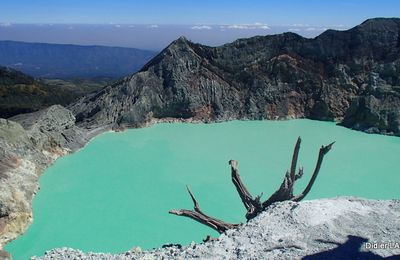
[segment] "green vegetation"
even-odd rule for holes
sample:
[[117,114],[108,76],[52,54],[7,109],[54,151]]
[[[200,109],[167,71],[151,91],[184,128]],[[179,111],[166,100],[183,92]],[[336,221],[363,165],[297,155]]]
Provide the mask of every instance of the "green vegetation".
[[95,91],[108,84],[112,80],[107,78],[87,79],[61,80],[59,79],[36,79],[20,72],[9,68],[0,67],[0,118],[8,118],[21,113],[26,113],[36,111],[54,104],[58,104],[66,106],[85,94]]

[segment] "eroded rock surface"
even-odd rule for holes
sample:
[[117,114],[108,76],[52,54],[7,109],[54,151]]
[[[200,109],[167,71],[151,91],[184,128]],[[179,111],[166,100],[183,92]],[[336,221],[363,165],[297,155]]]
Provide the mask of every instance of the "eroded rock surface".
[[70,111],[58,105],[56,105],[34,113],[22,115],[12,118],[12,120],[0,119],[0,248],[6,242],[13,239],[24,231],[32,218],[31,209],[31,204],[33,196],[38,189],[38,179],[41,173],[56,159],[60,156],[78,149],[84,145],[91,136],[90,133],[75,126],[75,118]]
[[137,73],[82,99],[70,107],[80,125],[88,127],[111,124],[116,128],[127,126],[141,126],[153,118],[192,118],[207,121],[216,121],[234,119],[282,119],[302,117],[321,120],[344,120],[342,125],[359,130],[388,134],[400,135],[400,18],[381,18],[369,20],[347,31],[328,30],[311,40],[292,33],[254,37],[240,40],[215,48],[193,43],[182,37],[172,43]]

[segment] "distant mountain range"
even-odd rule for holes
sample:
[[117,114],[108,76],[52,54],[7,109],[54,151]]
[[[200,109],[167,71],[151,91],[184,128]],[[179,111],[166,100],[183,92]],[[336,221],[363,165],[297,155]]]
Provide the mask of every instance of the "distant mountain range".
[[336,120],[348,127],[369,132],[400,135],[400,18],[377,18],[368,20],[347,31],[327,30],[316,38],[308,39],[293,33],[254,37],[240,40],[217,47],[211,47],[193,43],[182,37],[172,43],[146,65],[137,73],[82,99],[70,107],[76,116],[78,124],[89,127],[112,125],[116,128],[127,126],[140,126],[155,118],[186,118],[208,121],[221,121],[233,119],[271,119],[308,118],[320,120]]
[[152,58],[156,55],[156,52],[131,48],[96,46],[84,46],[64,44],[32,43],[11,41],[0,41],[0,65],[10,67],[35,77],[68,79],[75,78],[120,78],[138,70]]

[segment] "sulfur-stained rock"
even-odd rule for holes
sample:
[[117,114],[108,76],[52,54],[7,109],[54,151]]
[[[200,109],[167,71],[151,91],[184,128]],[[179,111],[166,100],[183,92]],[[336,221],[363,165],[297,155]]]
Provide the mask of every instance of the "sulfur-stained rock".
[[[254,37],[240,40],[217,47],[210,47],[194,43],[182,37],[173,42],[137,73],[86,97],[73,104],[70,108],[76,116],[78,124],[85,127],[111,125],[115,128],[127,126],[142,126],[154,118],[191,118],[207,121],[222,121],[232,119],[285,119],[302,117],[320,120],[340,120],[346,118],[342,125],[359,130],[389,134],[400,135],[399,126],[399,115],[400,107],[398,99],[400,80],[400,18],[380,18],[369,20],[347,31],[328,30],[311,40],[292,33]],[[381,118],[383,122],[371,118],[361,105],[364,100],[369,100],[371,96],[378,100],[374,103],[384,108],[375,109],[371,116]]]

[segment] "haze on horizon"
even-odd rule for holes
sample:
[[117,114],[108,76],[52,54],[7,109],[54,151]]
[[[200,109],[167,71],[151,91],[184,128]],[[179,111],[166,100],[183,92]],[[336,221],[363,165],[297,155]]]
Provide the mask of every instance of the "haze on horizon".
[[0,40],[11,40],[31,42],[63,43],[70,44],[133,47],[142,49],[159,50],[178,37],[183,35],[193,41],[213,46],[230,42],[236,39],[258,35],[267,35],[291,31],[306,37],[315,37],[327,29],[333,29],[342,30],[350,28],[369,18],[380,17],[400,17],[400,1],[392,0],[372,1],[345,0],[327,1],[308,0],[300,1],[293,0],[271,1],[254,0],[250,1],[229,1],[225,0],[217,1],[205,0],[201,1],[179,0],[165,1],[159,0],[147,1],[101,0],[88,0],[84,1],[74,0],[40,0],[36,1],[24,0],[3,0],[0,4]]

